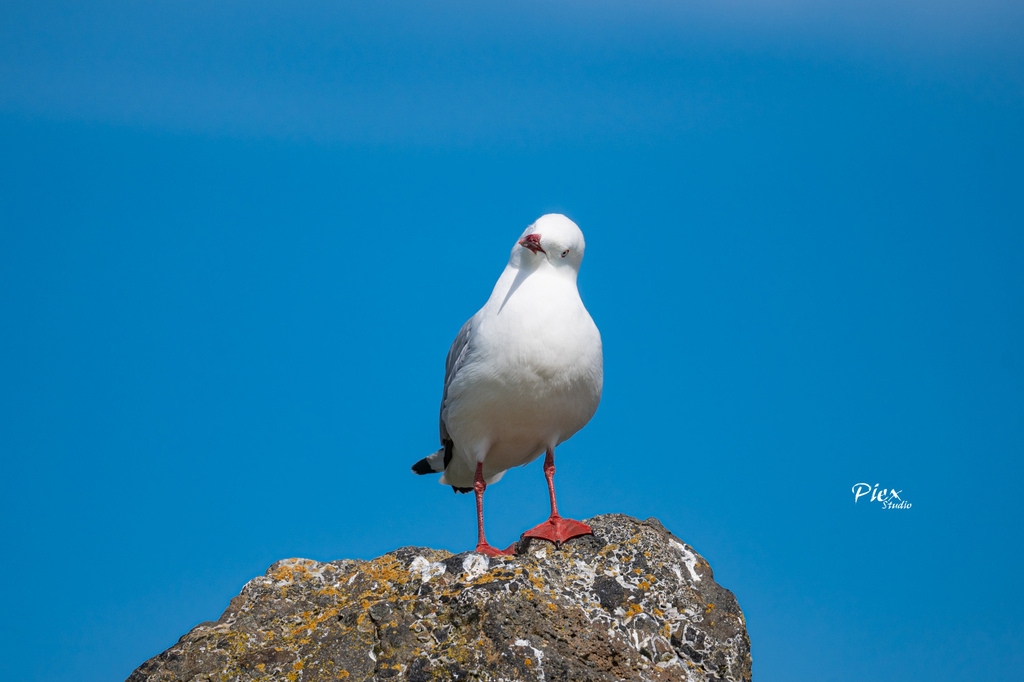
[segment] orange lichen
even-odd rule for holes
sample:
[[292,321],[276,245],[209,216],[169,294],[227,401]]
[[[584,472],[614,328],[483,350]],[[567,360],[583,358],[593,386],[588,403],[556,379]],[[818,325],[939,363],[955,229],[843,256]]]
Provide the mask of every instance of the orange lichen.
[[641,606],[637,604],[632,604],[626,612],[625,617],[627,620],[638,614],[642,612],[643,610]]

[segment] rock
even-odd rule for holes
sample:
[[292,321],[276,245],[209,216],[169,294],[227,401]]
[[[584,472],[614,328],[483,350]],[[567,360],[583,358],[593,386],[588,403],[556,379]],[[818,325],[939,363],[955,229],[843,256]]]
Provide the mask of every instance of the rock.
[[751,680],[751,656],[744,618],[732,593],[715,583],[709,563],[653,519],[642,521],[615,513],[586,520],[596,535],[573,539],[558,549],[546,541],[526,539],[515,557],[490,558],[471,552],[454,555],[442,550],[404,547],[371,561],[345,560],[323,563],[299,558],[280,561],[245,585],[218,621],[197,625],[168,650],[142,664],[127,682],[298,680],[307,681],[340,680],[540,680]]

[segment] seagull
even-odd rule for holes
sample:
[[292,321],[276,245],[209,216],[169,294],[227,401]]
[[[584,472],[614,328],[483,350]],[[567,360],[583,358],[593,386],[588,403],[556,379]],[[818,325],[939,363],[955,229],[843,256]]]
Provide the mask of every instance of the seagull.
[[478,530],[477,552],[492,556],[515,553],[515,543],[503,551],[486,543],[483,520],[483,493],[487,486],[496,482],[512,467],[525,465],[546,454],[543,469],[549,490],[551,513],[547,521],[526,532],[524,536],[546,539],[558,545],[571,538],[592,533],[589,525],[559,516],[553,482],[555,448],[586,425],[598,409],[603,385],[603,361],[601,335],[579,296],[576,281],[586,246],[581,229],[564,215],[546,214],[527,228],[514,245],[508,262],[485,305],[462,326],[448,353],[440,411],[440,449],[411,467],[416,474],[443,473],[439,482],[459,493],[475,492]]

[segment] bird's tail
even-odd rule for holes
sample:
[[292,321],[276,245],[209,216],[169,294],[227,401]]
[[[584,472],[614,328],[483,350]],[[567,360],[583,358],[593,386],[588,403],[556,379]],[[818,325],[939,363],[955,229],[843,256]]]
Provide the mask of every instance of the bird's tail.
[[416,462],[412,467],[413,472],[420,475],[436,473],[442,473],[445,469],[445,454],[446,448],[442,448],[434,453]]
[[[450,485],[455,493],[468,493],[473,491],[474,469],[460,458],[453,459],[454,443],[449,439],[441,449],[415,463],[412,467],[413,472],[420,475],[445,472],[441,478],[440,483],[444,485]],[[492,474],[484,473],[486,485],[499,481],[505,472],[500,471]],[[460,482],[464,485],[456,485]]]

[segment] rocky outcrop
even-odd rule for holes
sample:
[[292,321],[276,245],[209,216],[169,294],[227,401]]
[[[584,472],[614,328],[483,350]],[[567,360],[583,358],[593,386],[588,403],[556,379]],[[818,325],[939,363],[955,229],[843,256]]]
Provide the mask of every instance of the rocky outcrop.
[[710,564],[656,521],[613,514],[587,519],[595,535],[573,539],[558,549],[543,540],[521,541],[517,556],[493,558],[470,552],[453,555],[443,550],[403,547],[371,561],[345,560],[323,563],[298,558],[278,561],[265,574],[248,582],[217,621],[197,625],[174,646],[138,667],[127,682],[296,680],[301,681],[350,680],[543,680],[751,680],[751,656],[744,618],[732,593],[715,583]]

